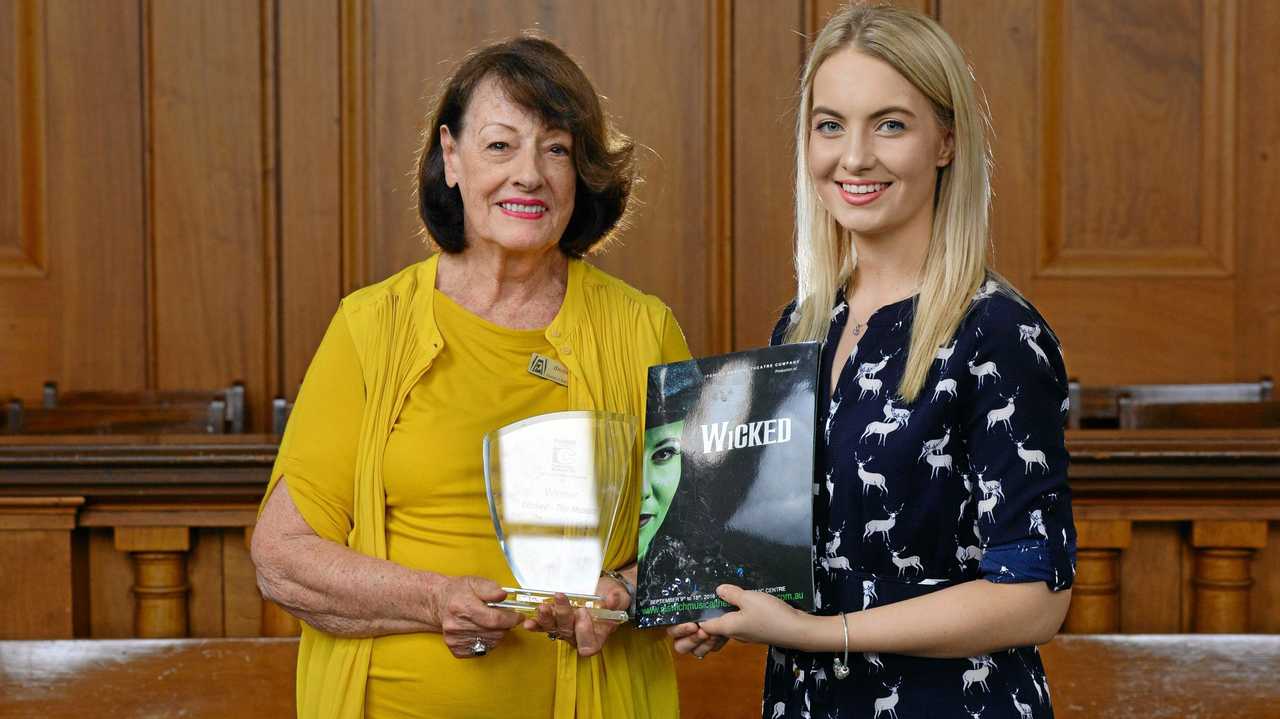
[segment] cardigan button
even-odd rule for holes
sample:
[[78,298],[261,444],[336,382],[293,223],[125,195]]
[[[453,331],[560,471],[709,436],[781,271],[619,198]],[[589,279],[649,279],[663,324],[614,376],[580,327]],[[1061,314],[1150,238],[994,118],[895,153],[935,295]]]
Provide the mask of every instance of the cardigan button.
[[561,348],[561,355],[572,355],[572,346],[566,345]]

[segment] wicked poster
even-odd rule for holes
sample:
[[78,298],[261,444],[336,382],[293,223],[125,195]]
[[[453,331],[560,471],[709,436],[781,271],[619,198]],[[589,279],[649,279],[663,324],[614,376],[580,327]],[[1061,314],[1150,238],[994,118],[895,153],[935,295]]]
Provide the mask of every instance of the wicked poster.
[[638,627],[650,627],[707,619],[722,614],[731,607],[715,596],[715,588],[723,582],[766,592],[808,612],[814,608],[811,547],[815,410],[819,349],[815,342],[771,347],[657,366],[649,369],[644,440],[644,481],[639,538]]

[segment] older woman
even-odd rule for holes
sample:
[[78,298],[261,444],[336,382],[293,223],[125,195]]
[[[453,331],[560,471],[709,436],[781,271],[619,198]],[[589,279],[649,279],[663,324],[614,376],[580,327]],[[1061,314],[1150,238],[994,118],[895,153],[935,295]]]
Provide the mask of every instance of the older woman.
[[[634,176],[631,142],[611,129],[589,80],[564,52],[546,40],[522,36],[472,53],[447,82],[428,125],[419,162],[418,195],[422,220],[441,253],[344,299],[306,375],[263,502],[252,550],[262,592],[304,621],[296,692],[300,717],[460,716],[665,717],[678,715],[672,661],[665,637],[599,623],[562,605],[515,630],[521,616],[488,606],[513,582],[489,520],[483,482],[480,438],[487,432],[530,415],[569,409],[600,409],[642,416],[647,366],[689,357],[680,329],[667,307],[579,259],[610,236],[625,213]],[[601,578],[598,590],[613,608],[630,604],[638,523],[639,479],[635,477],[605,562],[628,579]],[[535,354],[549,358],[568,369],[564,384],[527,371]]]

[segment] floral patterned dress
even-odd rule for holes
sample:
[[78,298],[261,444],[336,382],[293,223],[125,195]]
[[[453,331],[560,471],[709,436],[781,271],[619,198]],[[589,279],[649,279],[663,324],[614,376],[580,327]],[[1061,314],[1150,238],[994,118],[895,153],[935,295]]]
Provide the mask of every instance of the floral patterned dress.
[[[913,318],[914,297],[883,307],[873,315],[832,392],[828,392],[834,352],[849,315],[843,294],[837,297],[823,351],[821,387],[831,403],[820,415],[814,514],[814,562],[817,614],[855,612],[920,596],[963,582],[982,578],[996,583],[1045,581],[1054,591],[1070,588],[1074,575],[1075,543],[1063,432],[1067,407],[1067,377],[1058,341],[1038,311],[1004,285],[989,279],[974,297],[952,343],[939,349],[918,400],[905,404],[895,393],[904,369]],[[850,675],[835,679],[831,653],[811,653],[772,647],[767,660],[763,715],[766,719],[955,717],[959,719],[1038,718],[1053,716],[1047,683],[1037,649],[1026,646],[970,658],[938,659],[871,653],[849,655]],[[788,307],[771,341],[779,344],[792,314]]]

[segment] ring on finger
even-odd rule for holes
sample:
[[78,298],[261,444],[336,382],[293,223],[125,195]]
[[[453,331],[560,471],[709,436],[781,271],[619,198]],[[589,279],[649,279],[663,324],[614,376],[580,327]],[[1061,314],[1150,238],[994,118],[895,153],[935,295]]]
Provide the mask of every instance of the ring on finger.
[[482,638],[476,637],[471,646],[472,655],[476,657],[482,657],[486,655],[488,650],[488,645]]

